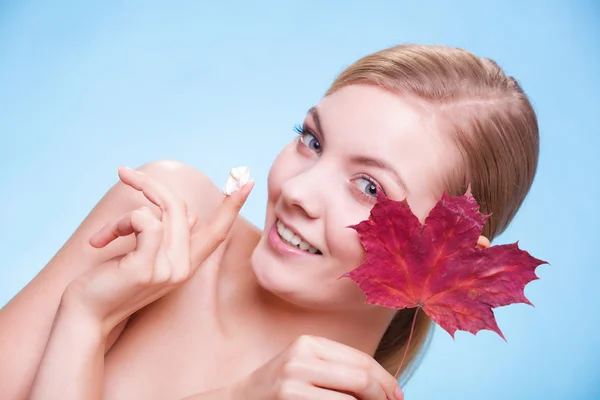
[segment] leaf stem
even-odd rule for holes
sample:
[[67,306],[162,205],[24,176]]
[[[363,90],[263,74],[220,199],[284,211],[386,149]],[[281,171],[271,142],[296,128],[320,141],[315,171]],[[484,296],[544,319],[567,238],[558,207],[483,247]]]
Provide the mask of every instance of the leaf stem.
[[417,307],[413,318],[411,329],[408,340],[407,342],[402,360],[398,368],[394,377],[395,377],[396,380],[401,370],[408,352],[414,330],[415,324],[417,319],[417,315],[421,307]]

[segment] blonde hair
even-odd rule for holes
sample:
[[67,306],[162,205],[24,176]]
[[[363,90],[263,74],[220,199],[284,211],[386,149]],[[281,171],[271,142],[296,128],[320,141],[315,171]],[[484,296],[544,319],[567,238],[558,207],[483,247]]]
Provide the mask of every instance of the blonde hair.
[[[463,195],[470,184],[471,191],[478,202],[482,213],[492,214],[484,227],[482,234],[492,240],[506,229],[523,202],[532,184],[537,168],[539,149],[539,135],[536,115],[527,97],[515,79],[506,75],[494,61],[476,56],[466,50],[441,46],[399,45],[364,57],[343,71],[332,84],[326,95],[352,84],[365,84],[376,85],[390,91],[415,98],[432,113],[438,128],[447,131],[453,138],[462,158],[462,163],[447,175],[442,189],[451,195]],[[405,309],[398,311],[379,344],[374,358],[394,375],[404,353],[415,309]],[[419,312],[410,346],[401,372],[403,380],[407,380],[418,356],[422,354],[432,330],[432,324],[424,312]]]

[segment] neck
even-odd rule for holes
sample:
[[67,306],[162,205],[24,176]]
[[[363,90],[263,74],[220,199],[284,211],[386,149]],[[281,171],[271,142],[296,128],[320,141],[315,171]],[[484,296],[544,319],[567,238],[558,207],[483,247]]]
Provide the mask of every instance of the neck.
[[264,332],[264,327],[268,326],[271,333],[279,338],[281,342],[288,343],[302,335],[321,336],[342,343],[360,350],[370,355],[374,355],[380,341],[392,318],[390,310],[379,307],[366,307],[365,311],[351,310],[324,310],[303,308],[288,302],[266,291],[257,285],[254,303],[258,308],[263,316],[260,326]]
[[321,336],[350,346],[373,356],[378,345],[393,316],[393,311],[382,307],[372,306],[365,306],[363,310],[324,310],[303,308],[286,301],[261,287],[258,282],[251,266],[249,252],[243,251],[236,254],[243,256],[222,263],[222,273],[229,277],[229,289],[224,291],[225,316],[223,325],[232,336],[241,336],[237,334],[243,332],[242,341],[262,352],[273,354],[279,352],[301,335]]

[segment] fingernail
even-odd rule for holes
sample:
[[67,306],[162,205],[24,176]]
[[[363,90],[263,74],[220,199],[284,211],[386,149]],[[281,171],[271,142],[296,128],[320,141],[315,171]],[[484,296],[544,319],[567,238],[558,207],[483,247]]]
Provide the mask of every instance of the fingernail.
[[240,196],[242,200],[242,201],[246,201],[246,200],[250,193],[254,185],[254,179],[250,179],[247,183],[243,185],[240,192]]
[[136,174],[139,172],[129,167],[125,166],[122,166],[118,168],[118,172],[120,173],[131,174]]
[[189,212],[188,213],[188,223],[191,230],[197,222],[197,217]]
[[404,396],[402,391],[400,387],[398,386],[395,391],[394,395],[395,395],[396,400],[404,400]]
[[120,170],[124,170],[130,172],[131,172],[137,175],[143,175],[143,172],[137,170],[130,167],[124,166],[119,167]]
[[247,195],[252,189],[255,183],[255,181],[254,179],[250,179],[244,186],[243,189],[245,194]]
[[98,235],[98,232],[97,232],[91,236],[89,240],[89,244],[93,247],[97,247],[96,244],[97,239],[96,239]]

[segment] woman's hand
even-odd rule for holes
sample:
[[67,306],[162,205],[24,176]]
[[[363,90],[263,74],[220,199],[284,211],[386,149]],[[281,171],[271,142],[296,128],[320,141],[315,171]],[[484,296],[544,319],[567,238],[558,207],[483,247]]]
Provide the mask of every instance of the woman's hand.
[[351,347],[324,338],[309,336],[301,336],[283,352],[255,371],[234,388],[233,398],[240,398],[256,400],[348,400],[352,399],[367,400],[402,400],[404,397],[397,380],[370,356]]
[[198,267],[225,239],[233,223],[253,186],[252,181],[238,191],[227,197],[216,211],[211,220],[199,227],[191,239],[189,234],[197,219],[188,213],[186,203],[171,192],[167,188],[144,173],[127,168],[119,168],[119,175],[122,182],[143,193],[148,200],[160,208],[160,216],[155,215],[149,208],[138,209],[105,226],[90,239],[90,244],[98,249],[104,247],[119,237],[136,234],[136,248],[110,267],[93,269],[74,280],[67,288],[63,297],[63,306],[83,312],[99,324],[102,331],[105,335],[120,322],[141,308],[163,296],[190,279]]
[[120,236],[136,235],[136,248],[116,263],[105,263],[90,270],[73,281],[65,291],[50,336],[31,389],[30,399],[101,399],[102,395],[105,345],[108,333],[123,320],[136,311],[164,295],[188,280],[199,266],[225,239],[239,211],[253,186],[252,182],[225,199],[210,221],[200,227],[191,239],[190,232],[197,219],[188,214],[186,204],[158,182],[138,171],[122,168],[118,174],[124,183],[140,191],[153,203],[159,207],[160,212],[156,215],[147,208],[136,210],[103,228],[91,238],[90,245],[99,248],[104,247]]

